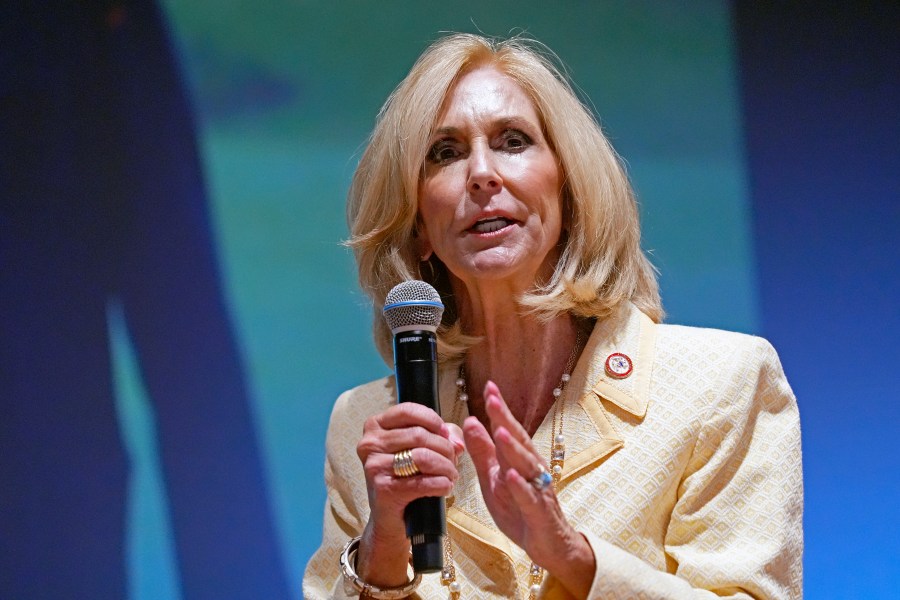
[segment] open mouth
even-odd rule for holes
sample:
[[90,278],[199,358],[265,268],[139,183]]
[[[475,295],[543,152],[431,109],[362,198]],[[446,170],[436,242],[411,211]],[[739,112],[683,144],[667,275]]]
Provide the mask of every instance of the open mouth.
[[483,234],[486,233],[493,233],[513,224],[513,221],[502,217],[493,217],[477,221],[470,231]]

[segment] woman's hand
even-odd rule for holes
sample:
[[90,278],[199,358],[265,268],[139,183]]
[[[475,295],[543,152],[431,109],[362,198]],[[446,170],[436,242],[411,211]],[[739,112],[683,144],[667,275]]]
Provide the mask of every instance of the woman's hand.
[[483,397],[491,428],[490,434],[479,420],[473,416],[466,419],[463,429],[466,446],[476,468],[483,497],[496,524],[511,540],[525,550],[534,562],[555,576],[575,597],[586,598],[592,582],[595,568],[593,552],[586,539],[569,524],[564,515],[552,487],[539,490],[529,481],[540,473],[542,467],[547,468],[546,460],[536,452],[529,435],[508,409],[495,383],[489,381],[485,387]]
[[[406,583],[409,546],[403,515],[405,507],[416,498],[448,495],[458,477],[457,461],[464,448],[460,428],[453,424],[446,424],[437,413],[426,407],[413,403],[402,403],[368,419],[365,424],[363,436],[357,446],[357,453],[363,465],[366,479],[370,512],[369,520],[360,543],[357,565],[357,572],[363,580],[378,586],[393,587]],[[420,474],[400,478],[393,471],[394,454],[409,449]]]

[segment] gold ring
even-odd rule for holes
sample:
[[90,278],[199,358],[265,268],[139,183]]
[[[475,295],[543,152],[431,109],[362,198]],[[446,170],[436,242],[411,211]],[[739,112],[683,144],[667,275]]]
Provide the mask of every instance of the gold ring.
[[411,449],[407,449],[394,454],[393,463],[393,472],[396,477],[407,477],[416,475],[421,472],[412,457],[411,453]]

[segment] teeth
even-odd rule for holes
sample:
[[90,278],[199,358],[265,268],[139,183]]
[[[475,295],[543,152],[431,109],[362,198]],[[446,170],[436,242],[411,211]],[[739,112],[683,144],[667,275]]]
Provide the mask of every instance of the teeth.
[[500,217],[477,222],[473,228],[477,233],[490,233],[501,229],[509,225],[511,223],[506,219]]

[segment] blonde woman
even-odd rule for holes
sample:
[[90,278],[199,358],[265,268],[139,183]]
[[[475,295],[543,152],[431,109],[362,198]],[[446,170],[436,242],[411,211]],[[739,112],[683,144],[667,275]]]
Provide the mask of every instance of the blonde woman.
[[[406,279],[424,279],[438,290],[447,309],[439,330],[441,416],[418,405],[398,405],[392,376],[348,391],[336,402],[328,432],[326,474],[328,492],[322,544],[308,565],[304,581],[305,598],[733,598],[797,598],[801,597],[802,493],[798,411],[773,348],[762,339],[733,333],[664,325],[655,272],[641,250],[637,205],[617,156],[544,48],[533,42],[457,34],[443,38],[428,48],[385,104],[354,178],[347,207],[361,286],[380,309],[390,288]],[[412,576],[402,510],[412,499],[447,495],[447,532],[444,573]],[[374,339],[386,361],[391,363],[390,334],[376,309]],[[398,456],[411,468],[397,469]]]

